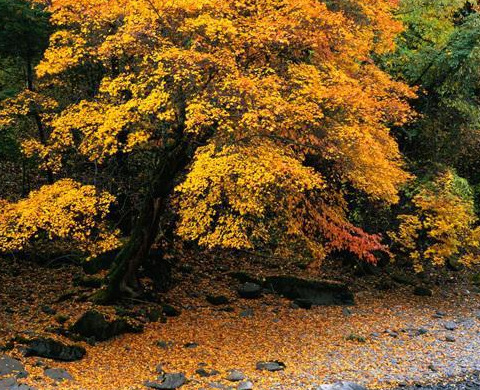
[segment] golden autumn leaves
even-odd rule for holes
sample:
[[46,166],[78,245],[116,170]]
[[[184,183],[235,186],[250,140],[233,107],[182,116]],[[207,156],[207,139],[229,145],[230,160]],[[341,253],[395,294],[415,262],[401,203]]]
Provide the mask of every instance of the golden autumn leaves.
[[116,231],[109,230],[105,220],[114,197],[106,192],[98,193],[94,186],[83,186],[70,179],[58,180],[54,185],[44,186],[39,190],[30,192],[29,197],[16,203],[9,203],[5,201],[0,201],[1,212],[0,217],[0,252],[7,252],[35,248],[44,250],[47,245],[50,251],[55,252],[54,248],[59,251],[76,249],[94,255],[113,249],[119,245]]
[[[321,259],[334,249],[349,249],[365,260],[374,261],[373,251],[384,249],[379,236],[366,234],[348,221],[344,187],[350,186],[375,201],[391,204],[398,200],[398,190],[409,178],[396,143],[390,133],[390,126],[403,124],[413,116],[406,101],[415,95],[406,85],[393,80],[372,62],[372,53],[380,54],[393,49],[393,38],[403,27],[391,17],[392,2],[384,0],[355,0],[355,7],[329,6],[324,2],[309,0],[175,0],[121,0],[54,0],[49,8],[56,31],[51,38],[49,47],[37,69],[39,93],[57,101],[57,109],[41,115],[49,131],[48,143],[41,145],[26,134],[24,149],[48,162],[59,173],[66,155],[73,154],[99,164],[108,164],[110,159],[119,154],[131,156],[146,151],[161,154],[180,139],[190,145],[201,144],[174,195],[174,204],[180,217],[177,233],[184,239],[195,240],[208,247],[249,248],[261,246],[302,249],[305,255]],[[76,81],[93,73],[100,68],[97,84],[82,91]],[[69,90],[80,97],[74,99],[64,93]],[[14,115],[19,123],[23,115]]]
[[389,234],[401,250],[412,262],[416,271],[421,272],[426,261],[437,266],[443,266],[447,260],[457,259],[461,263],[468,265],[477,264],[479,260],[478,256],[480,248],[480,229],[476,226],[478,221],[475,214],[473,198],[467,182],[457,176],[451,170],[447,170],[423,185],[412,200],[414,207],[411,214],[402,214],[398,216],[400,223],[398,230]]

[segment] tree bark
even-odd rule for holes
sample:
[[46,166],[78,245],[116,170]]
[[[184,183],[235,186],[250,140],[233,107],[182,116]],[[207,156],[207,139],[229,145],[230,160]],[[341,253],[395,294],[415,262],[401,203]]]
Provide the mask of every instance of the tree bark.
[[170,194],[174,187],[176,179],[189,163],[194,151],[187,140],[183,139],[169,153],[165,153],[160,169],[155,173],[150,186],[145,195],[142,207],[131,235],[128,241],[117,256],[109,276],[109,282],[107,288],[96,295],[94,299],[99,302],[106,303],[112,302],[124,295],[138,296],[139,283],[137,279],[137,272],[142,262],[146,259],[160,229],[160,221]]
[[[35,108],[33,116],[37,129],[39,140],[42,145],[45,146],[47,145],[47,140],[44,126],[42,122],[39,114]],[[32,92],[35,90],[34,83],[33,68],[31,59],[28,58],[26,62],[26,77],[27,89]],[[47,180],[48,184],[54,184],[54,178],[53,173],[51,169],[47,167],[46,172]]]

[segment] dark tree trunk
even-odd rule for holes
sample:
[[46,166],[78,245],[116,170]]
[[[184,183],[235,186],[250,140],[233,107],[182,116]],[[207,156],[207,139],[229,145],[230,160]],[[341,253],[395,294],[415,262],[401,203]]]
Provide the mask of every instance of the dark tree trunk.
[[190,146],[188,141],[184,139],[178,143],[175,148],[163,156],[161,167],[156,171],[144,198],[143,205],[129,240],[118,255],[109,276],[109,283],[106,289],[98,294],[95,299],[104,303],[112,302],[123,295],[134,296],[138,294],[139,284],[137,278],[137,272],[141,264],[148,256],[151,247],[154,242],[161,227],[161,218],[170,194],[174,187],[177,178],[189,163],[194,150]]
[[[39,139],[40,143],[45,146],[47,145],[47,139],[44,126],[42,122],[39,114],[35,108],[33,113],[33,117],[36,125]],[[26,66],[26,76],[27,80],[26,81],[28,90],[33,92],[35,90],[34,83],[33,68],[31,59],[27,59]],[[48,184],[54,184],[54,178],[53,173],[51,169],[47,167],[46,172],[47,180]]]

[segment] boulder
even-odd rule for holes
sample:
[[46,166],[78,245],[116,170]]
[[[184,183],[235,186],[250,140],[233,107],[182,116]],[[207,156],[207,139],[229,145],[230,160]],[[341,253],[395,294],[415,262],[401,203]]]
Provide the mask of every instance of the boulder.
[[354,295],[346,284],[333,281],[304,279],[290,276],[271,276],[266,278],[265,286],[277,293],[284,296],[289,299],[309,301],[313,305],[354,305]]
[[250,299],[254,299],[259,298],[262,294],[262,287],[255,283],[247,282],[243,284],[238,288],[238,294],[239,294],[241,298]]
[[24,356],[34,356],[55,359],[53,360],[72,361],[80,360],[85,355],[86,351],[83,347],[75,345],[66,345],[56,340],[49,338],[39,338],[30,340]]
[[128,333],[137,333],[142,331],[142,327],[137,325],[132,325],[126,318],[118,318],[111,321],[108,321],[103,314],[95,310],[89,310],[84,313],[70,329],[74,333],[87,338],[93,338],[98,341],[104,341],[121,334]]

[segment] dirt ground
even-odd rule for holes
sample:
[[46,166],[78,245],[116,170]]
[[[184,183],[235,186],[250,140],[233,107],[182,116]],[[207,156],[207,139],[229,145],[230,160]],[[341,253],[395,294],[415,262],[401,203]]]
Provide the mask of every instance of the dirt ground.
[[[65,368],[75,379],[55,384],[43,375],[44,366],[40,366],[36,357],[23,358],[21,344],[15,344],[13,349],[4,353],[21,359],[30,375],[18,382],[34,385],[37,389],[118,390],[145,389],[144,381],[154,379],[156,366],[160,363],[165,371],[185,373],[189,381],[181,388],[187,390],[208,389],[213,383],[236,387],[225,379],[230,369],[242,370],[258,390],[287,390],[311,389],[320,384],[343,380],[355,381],[373,388],[386,388],[398,385],[449,381],[460,378],[480,369],[480,293],[467,283],[455,283],[435,286],[433,297],[419,297],[412,294],[413,286],[398,285],[393,290],[379,291],[367,279],[378,280],[379,276],[373,276],[352,286],[356,294],[356,305],[351,307],[323,306],[308,310],[292,307],[291,301],[270,294],[255,300],[240,299],[236,292],[237,282],[228,276],[227,266],[217,267],[204,263],[201,270],[176,274],[177,285],[162,298],[182,311],[179,317],[169,317],[166,322],[148,322],[143,333],[123,335],[108,341],[92,345],[81,343],[88,351],[81,361],[68,363],[41,359],[48,367]],[[72,281],[79,267],[43,268],[33,264],[5,261],[0,272],[0,346],[6,344],[16,335],[27,337],[42,335],[72,342],[48,331],[63,317],[65,329],[93,304],[85,299],[88,289],[73,287]],[[286,370],[274,373],[256,370],[256,362],[268,360],[282,361],[286,366]],[[229,296],[231,303],[225,306],[213,306],[204,299],[207,294]],[[203,379],[195,372],[199,367],[218,370],[220,374]],[[447,321],[454,321],[457,327],[454,331],[444,328]],[[43,304],[55,310],[55,315],[44,313]],[[66,293],[71,295],[70,299],[59,302],[59,297]],[[131,301],[132,307],[140,307],[145,303]],[[156,345],[160,341],[167,343],[166,349]],[[199,344],[194,348],[184,347],[188,343]],[[113,311],[112,307],[103,310]]]

